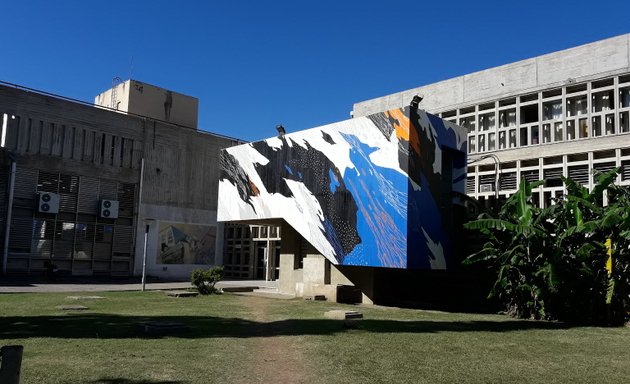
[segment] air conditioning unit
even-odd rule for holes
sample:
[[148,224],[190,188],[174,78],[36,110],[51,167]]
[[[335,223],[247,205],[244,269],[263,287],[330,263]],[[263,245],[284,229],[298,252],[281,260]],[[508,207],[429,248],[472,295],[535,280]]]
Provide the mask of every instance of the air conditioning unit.
[[60,198],[58,194],[47,192],[39,192],[38,195],[38,212],[43,213],[48,213],[55,214],[59,212],[59,206]]
[[100,200],[100,217],[103,218],[115,219],[118,218],[119,202],[114,200]]
[[480,193],[489,192],[493,192],[494,188],[493,184],[481,184],[479,188],[480,189]]

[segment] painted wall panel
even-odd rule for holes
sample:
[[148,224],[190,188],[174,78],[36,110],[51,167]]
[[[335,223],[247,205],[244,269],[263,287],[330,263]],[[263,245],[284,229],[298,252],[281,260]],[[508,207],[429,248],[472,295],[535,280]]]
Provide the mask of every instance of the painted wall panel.
[[442,217],[451,213],[452,191],[464,193],[466,134],[463,129],[422,111],[407,107],[345,121],[230,148],[222,151],[218,215],[218,221],[283,219],[333,264],[397,268],[447,268],[451,219]]

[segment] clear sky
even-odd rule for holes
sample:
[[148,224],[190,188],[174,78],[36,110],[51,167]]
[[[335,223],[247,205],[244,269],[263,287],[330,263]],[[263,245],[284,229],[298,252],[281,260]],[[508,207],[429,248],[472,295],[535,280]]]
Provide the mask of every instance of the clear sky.
[[199,98],[199,129],[248,140],[256,140],[275,135],[275,126],[280,123],[290,132],[349,118],[353,103],[499,65],[630,32],[630,1],[508,1],[346,1],[342,0],[288,1],[207,0],[203,1],[50,1],[6,0],[1,8],[0,80],[11,82],[91,102],[95,95],[111,87],[113,77],[132,78]]

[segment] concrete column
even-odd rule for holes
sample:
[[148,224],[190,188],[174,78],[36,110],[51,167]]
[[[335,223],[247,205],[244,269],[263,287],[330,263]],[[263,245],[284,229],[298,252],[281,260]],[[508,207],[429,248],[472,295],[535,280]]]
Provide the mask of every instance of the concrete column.
[[296,294],[296,283],[301,281],[301,275],[299,281],[297,278],[301,274],[301,270],[296,270],[295,260],[296,256],[299,252],[299,235],[295,230],[285,223],[282,224],[282,238],[280,255],[279,259],[280,267],[279,282],[278,286],[281,293]]

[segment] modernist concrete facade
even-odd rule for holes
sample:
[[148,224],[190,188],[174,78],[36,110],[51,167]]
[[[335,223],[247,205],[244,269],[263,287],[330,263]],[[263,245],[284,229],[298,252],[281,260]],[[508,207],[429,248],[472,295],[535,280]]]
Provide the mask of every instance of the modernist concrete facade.
[[[118,111],[129,111],[129,114],[66,100],[48,95],[7,86],[0,86],[0,119],[3,123],[0,153],[0,234],[3,247],[3,270],[10,274],[42,274],[45,261],[52,260],[64,273],[75,275],[127,276],[140,274],[144,249],[145,219],[149,225],[147,252],[147,274],[160,277],[188,279],[191,270],[200,266],[222,264],[222,228],[216,221],[218,178],[218,162],[220,149],[239,144],[238,140],[197,131],[196,99],[131,80],[118,85]],[[39,203],[44,193],[59,199],[58,208],[44,210]],[[105,213],[102,208],[107,201],[118,206],[118,210]],[[111,100],[111,89],[99,100]]]
[[619,184],[630,184],[630,34],[612,38],[415,88],[355,104],[352,113],[356,117],[407,105],[413,96],[419,94],[424,97],[420,107],[467,128],[471,163],[469,167],[466,193],[482,200],[502,200],[514,192],[520,179],[525,178],[530,181],[544,179],[548,181],[534,193],[535,202],[542,206],[550,204],[565,192],[559,176],[569,176],[587,186],[593,186],[593,170],[605,171],[617,166],[623,167],[623,172],[618,179]]

